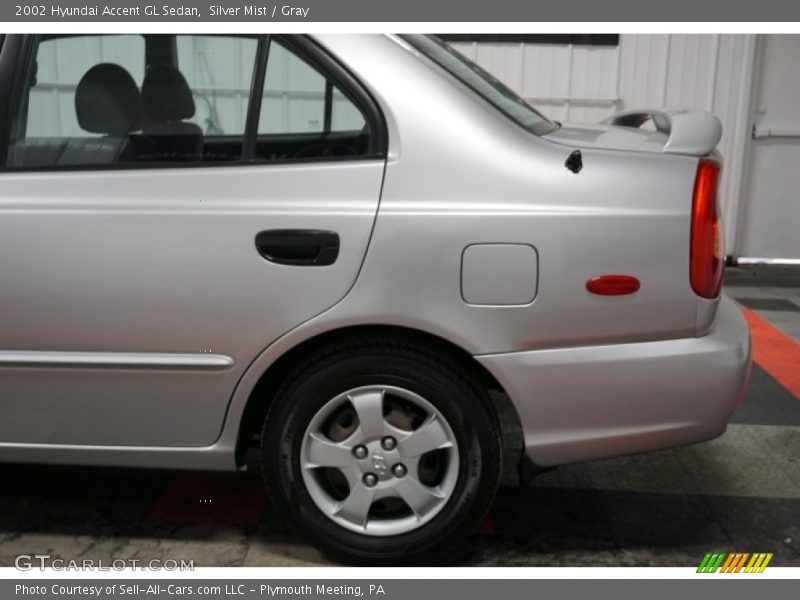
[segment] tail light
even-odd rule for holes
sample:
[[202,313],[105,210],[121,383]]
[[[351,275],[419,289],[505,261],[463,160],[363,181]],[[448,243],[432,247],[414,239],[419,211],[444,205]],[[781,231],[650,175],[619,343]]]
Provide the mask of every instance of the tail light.
[[720,293],[724,260],[724,254],[722,225],[717,196],[720,168],[717,162],[707,159],[699,159],[693,195],[690,256],[690,278],[692,289],[700,296],[706,298],[716,298]]

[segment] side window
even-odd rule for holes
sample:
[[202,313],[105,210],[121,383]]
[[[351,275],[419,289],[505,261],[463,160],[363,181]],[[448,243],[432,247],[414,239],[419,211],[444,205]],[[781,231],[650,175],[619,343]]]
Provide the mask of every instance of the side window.
[[73,36],[43,36],[39,39],[30,62],[13,120],[8,156],[8,167],[61,167],[140,163],[144,165],[163,162],[241,161],[246,116],[258,39],[243,36],[159,35],[77,35]]
[[260,113],[256,157],[262,160],[281,160],[357,156],[366,154],[369,144],[369,129],[363,113],[325,74],[280,40],[273,40],[270,46]]
[[[373,152],[376,141],[361,107],[371,104],[350,86],[347,75],[318,66],[328,63],[287,35],[272,38],[262,90],[253,89],[259,36],[237,35],[45,35],[33,37],[12,113],[6,168],[65,168],[169,164],[220,163],[268,161],[297,160],[321,160],[365,156]],[[248,110],[251,98],[261,101],[259,115]]]
[[129,74],[137,86],[141,86],[145,70],[145,39],[139,35],[84,35],[40,40],[29,82],[29,106],[25,118],[24,131],[28,137],[72,137],[86,134],[79,123],[75,109],[75,98],[77,85],[81,79],[93,66],[103,63],[117,64]]
[[195,107],[194,115],[185,119],[202,128],[207,136],[236,136],[240,138],[244,135],[247,112],[257,45],[257,38],[192,35],[178,35],[177,40],[177,63],[193,94]]

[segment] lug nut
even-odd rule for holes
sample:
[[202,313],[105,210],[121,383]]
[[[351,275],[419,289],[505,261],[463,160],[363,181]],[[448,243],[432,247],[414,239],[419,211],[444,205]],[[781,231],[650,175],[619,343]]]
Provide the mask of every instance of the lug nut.
[[407,471],[406,467],[401,463],[397,463],[392,468],[392,472],[395,477],[400,478],[404,477],[406,475]]
[[359,445],[354,447],[352,451],[354,458],[361,460],[367,457],[368,453],[367,449],[364,445]]
[[371,473],[366,473],[363,477],[364,484],[368,487],[374,487],[378,482],[378,478],[375,474]]
[[392,436],[387,436],[382,439],[381,444],[383,449],[389,451],[393,450],[397,444],[396,440]]

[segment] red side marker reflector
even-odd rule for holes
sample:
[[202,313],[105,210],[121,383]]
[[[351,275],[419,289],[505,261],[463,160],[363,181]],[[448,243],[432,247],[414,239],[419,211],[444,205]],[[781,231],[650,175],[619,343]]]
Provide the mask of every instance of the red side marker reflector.
[[639,290],[640,286],[640,282],[637,278],[626,275],[601,275],[588,280],[586,284],[586,289],[593,294],[611,296],[632,294]]

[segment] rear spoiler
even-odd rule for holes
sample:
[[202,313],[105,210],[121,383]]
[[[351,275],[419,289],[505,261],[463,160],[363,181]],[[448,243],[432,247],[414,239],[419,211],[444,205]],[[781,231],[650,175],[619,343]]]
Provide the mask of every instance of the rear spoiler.
[[651,120],[658,131],[667,135],[668,139],[663,149],[663,153],[697,156],[705,156],[714,150],[719,142],[722,134],[722,126],[718,118],[710,113],[699,111],[661,109],[639,109],[618,113],[606,119],[601,123],[608,125],[637,128]]

